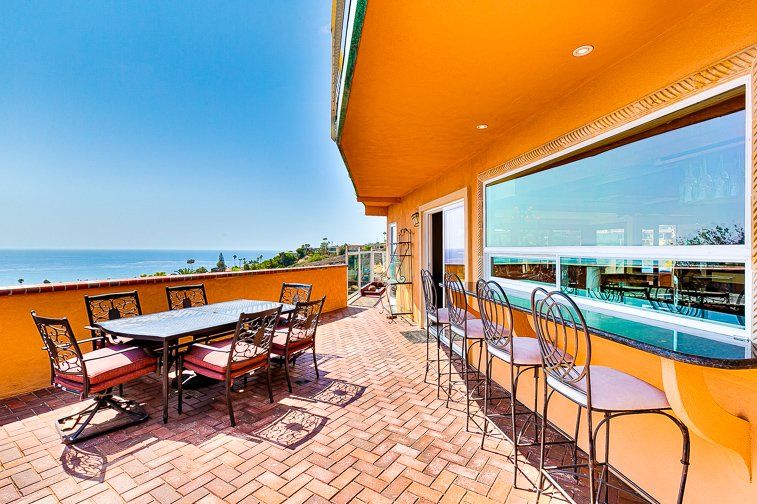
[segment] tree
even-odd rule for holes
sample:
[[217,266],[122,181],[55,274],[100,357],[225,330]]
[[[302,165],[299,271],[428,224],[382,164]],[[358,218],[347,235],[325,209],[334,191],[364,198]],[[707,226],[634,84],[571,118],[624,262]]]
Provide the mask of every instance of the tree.
[[43,282],[43,284],[49,284],[51,283],[48,279],[44,279]]
[[745,244],[745,238],[744,227],[735,223],[732,227],[717,225],[713,227],[704,227],[699,229],[692,235],[686,238],[681,238],[677,240],[677,244],[682,245],[724,245]]
[[189,265],[191,265],[195,263],[195,259],[191,259],[191,258],[186,261],[186,263]]
[[209,271],[203,265],[195,270],[195,273],[206,273]]
[[219,258],[216,266],[217,266],[218,271],[225,271],[226,267],[225,261],[224,259],[223,252],[219,253]]
[[237,255],[235,254],[234,253],[233,258],[235,267],[236,267],[237,261]]
[[322,240],[320,247],[322,254],[326,255],[330,243],[327,237],[323,237]]
[[312,249],[311,245],[309,243],[305,243],[296,249],[296,252],[299,259],[301,259],[308,255]]
[[23,278],[19,278],[18,281],[19,284],[23,284],[24,283],[24,279]]

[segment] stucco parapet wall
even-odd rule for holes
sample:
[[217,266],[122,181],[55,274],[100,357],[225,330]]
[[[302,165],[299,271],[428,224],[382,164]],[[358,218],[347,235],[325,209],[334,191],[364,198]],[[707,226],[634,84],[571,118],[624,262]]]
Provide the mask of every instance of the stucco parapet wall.
[[96,281],[84,281],[41,284],[4,288],[0,289],[0,296],[10,296],[47,293],[111,287],[119,287],[166,283],[184,282],[243,277],[292,272],[303,272],[322,269],[335,268],[346,268],[345,264],[314,266],[290,268],[281,268],[241,271],[234,271],[181,275],[154,276],[134,278],[100,280]]

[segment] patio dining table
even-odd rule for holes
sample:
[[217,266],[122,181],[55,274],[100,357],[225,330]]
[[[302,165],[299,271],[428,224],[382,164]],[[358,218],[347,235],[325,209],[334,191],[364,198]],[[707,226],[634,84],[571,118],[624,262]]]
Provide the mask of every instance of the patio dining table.
[[241,314],[258,312],[282,306],[282,314],[290,313],[295,309],[294,305],[268,301],[240,299],[231,301],[210,304],[202,306],[149,314],[128,318],[123,318],[97,323],[95,326],[113,337],[128,338],[137,342],[152,343],[160,343],[162,347],[163,366],[161,376],[162,380],[163,422],[168,423],[168,403],[170,384],[168,372],[171,352],[180,348],[179,339],[187,337],[198,339],[205,339],[229,333],[234,330]]

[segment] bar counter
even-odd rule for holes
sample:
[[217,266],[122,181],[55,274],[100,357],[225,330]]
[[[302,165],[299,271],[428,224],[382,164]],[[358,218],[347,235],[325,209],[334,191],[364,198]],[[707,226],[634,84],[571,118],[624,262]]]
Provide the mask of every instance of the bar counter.
[[[590,334],[665,358],[684,363],[720,369],[757,369],[757,346],[754,342],[740,341],[734,337],[732,342],[728,341],[728,336],[687,327],[684,323],[676,325],[648,320],[634,320],[627,316],[622,317],[602,312],[585,306],[581,306]],[[503,287],[513,309],[531,314],[531,300],[527,293]],[[472,282],[464,282],[464,289],[469,296],[476,297],[476,284]]]

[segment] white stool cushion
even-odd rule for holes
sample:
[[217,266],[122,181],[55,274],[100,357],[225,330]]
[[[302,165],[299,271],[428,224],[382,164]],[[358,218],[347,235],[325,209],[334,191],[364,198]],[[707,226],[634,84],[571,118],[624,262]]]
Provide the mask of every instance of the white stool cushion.
[[[671,408],[663,391],[645,381],[623,372],[609,367],[601,366],[590,366],[591,380],[592,408],[605,411],[639,411]],[[586,382],[585,378],[569,386],[548,375],[547,382],[550,386],[563,395],[584,406],[587,404],[586,389]],[[583,368],[576,365],[576,369],[579,373]]]
[[[472,318],[474,317],[468,313],[469,317],[467,323],[467,339],[484,339],[484,334],[483,324],[480,318]],[[465,335],[465,327],[456,325],[451,325],[451,330],[457,334],[461,336]]]
[[[430,323],[439,324],[450,324],[449,317],[449,308],[438,308],[438,319],[437,321],[431,312],[428,315]],[[472,319],[473,317],[469,312],[466,318]]]
[[506,362],[518,365],[536,365],[541,366],[542,363],[540,350],[537,338],[525,337],[512,337],[512,347],[514,358],[503,348],[492,345],[487,345],[487,349],[490,354]]

